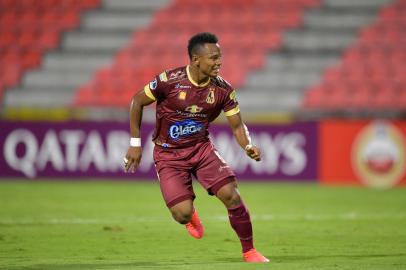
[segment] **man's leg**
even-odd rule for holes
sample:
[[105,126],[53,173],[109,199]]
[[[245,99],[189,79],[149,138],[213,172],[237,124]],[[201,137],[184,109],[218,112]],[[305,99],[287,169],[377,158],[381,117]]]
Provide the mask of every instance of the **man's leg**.
[[174,219],[181,224],[185,224],[186,228],[191,236],[197,239],[203,238],[204,230],[203,226],[201,223],[197,213],[193,206],[193,200],[186,200],[181,202],[180,202],[170,208],[170,210]]
[[269,260],[256,251],[253,244],[253,238],[252,225],[249,212],[243,202],[237,189],[237,186],[235,180],[219,188],[215,193],[218,198],[223,202],[226,207],[228,211],[230,223],[232,227],[235,231],[239,238],[241,243],[244,260],[248,262],[269,262]]
[[204,230],[203,226],[201,223],[197,213],[193,205],[193,200],[195,196],[192,188],[191,179],[185,184],[180,181],[168,181],[168,178],[161,178],[160,185],[163,196],[165,200],[167,206],[171,213],[174,220],[181,224],[184,224],[186,228],[190,235],[197,239],[203,238]]
[[[170,151],[157,146],[154,147],[154,160],[160,186],[161,192],[167,206],[175,220],[181,224],[185,224],[188,231],[194,238],[201,238],[203,235],[203,227],[193,206],[193,201],[195,197],[193,189],[191,174],[191,170],[193,166],[189,161],[189,152],[184,149],[174,149]],[[177,160],[173,160],[175,155]],[[179,158],[184,155],[184,158]]]
[[188,231],[192,236],[198,239],[202,237],[204,232],[203,227],[193,206],[193,201],[195,197],[192,185],[192,180],[190,174],[187,169],[183,169],[178,167],[164,167],[160,161],[157,166],[157,171],[160,181],[159,181],[161,190],[164,200],[174,219],[181,224],[185,224]]
[[240,239],[242,247],[242,251],[246,252],[253,248],[253,239],[252,226],[248,210],[243,203],[239,194],[236,187],[236,182],[226,184],[217,191],[216,195],[224,204],[228,210],[229,218],[231,225],[236,232]]

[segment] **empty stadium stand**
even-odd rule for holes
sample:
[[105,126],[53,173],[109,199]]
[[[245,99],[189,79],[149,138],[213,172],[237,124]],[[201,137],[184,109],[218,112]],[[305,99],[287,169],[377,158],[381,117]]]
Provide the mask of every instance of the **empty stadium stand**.
[[[126,109],[131,96],[155,75],[166,68],[175,67],[187,63],[186,43],[189,37],[198,31],[212,31],[218,35],[223,49],[223,62],[222,75],[239,89],[239,98],[242,109],[248,112],[295,112],[299,114],[311,110],[337,110],[356,109],[367,110],[372,106],[378,109],[404,109],[406,96],[404,72],[405,55],[404,50],[405,0],[192,0],[84,0],[43,0],[0,0],[0,33],[1,63],[13,63],[0,71],[0,92],[4,93],[4,106],[9,107],[57,107],[66,106]],[[18,18],[12,14],[24,15],[19,17],[19,31],[9,31],[5,25]],[[27,27],[39,16],[44,27]],[[18,50],[5,49],[11,41],[18,45]],[[56,14],[62,19],[55,22]],[[39,10],[32,13],[26,10]]]
[[358,32],[357,39],[343,52],[341,60],[334,65],[328,67],[322,75],[321,82],[311,86],[305,96],[303,105],[305,108],[331,111],[350,110],[376,111],[389,110],[406,110],[406,104],[406,62],[406,0],[398,0],[380,10],[378,17],[373,23],[363,28]]
[[81,14],[100,5],[100,0],[44,0],[40,1],[30,0],[0,0],[0,64],[1,68],[0,75],[0,94],[7,88],[10,88],[18,85],[24,77],[24,74],[31,70],[39,68],[42,63],[43,57],[45,53],[58,47],[62,34],[79,26]]
[[347,46],[356,40],[359,29],[373,22],[379,9],[392,1],[384,0],[326,0],[317,8],[305,12],[302,27],[284,33],[282,48],[268,55],[265,69],[250,75],[245,86],[239,92],[239,99],[244,101],[242,105],[244,111],[253,111],[257,110],[266,111],[295,112],[300,115],[302,114],[302,101],[305,90],[314,85],[320,80],[324,69],[339,62],[343,52]]
[[[153,12],[167,3],[166,0],[74,0],[29,0],[18,0],[12,1],[0,0],[8,3],[39,3],[51,10],[58,10],[59,14],[66,14],[66,10],[63,6],[65,2],[83,3],[87,1],[96,3],[91,10],[87,10],[76,17],[77,23],[81,22],[79,27],[72,27],[65,30],[63,35],[59,34],[57,43],[58,47],[43,54],[38,60],[42,64],[29,71],[23,76],[20,72],[17,79],[13,69],[7,69],[9,80],[15,79],[14,85],[7,85],[7,88],[14,87],[5,93],[4,104],[8,107],[54,107],[69,106],[72,102],[76,88],[89,80],[96,69],[110,65],[112,58],[116,51],[127,43],[132,32],[148,24]],[[53,28],[54,23],[48,22],[45,26],[39,27],[41,29]],[[8,16],[10,10],[8,6],[1,9]]]
[[290,1],[278,0],[247,1],[243,0],[224,1],[214,0],[199,0],[193,1],[177,0],[167,7],[160,10],[156,13],[152,22],[145,28],[134,33],[129,44],[118,52],[112,66],[98,70],[91,82],[79,88],[75,105],[127,106],[131,96],[156,75],[166,68],[180,66],[188,62],[186,49],[188,38],[195,33],[201,31],[209,31],[214,32],[219,36],[223,50],[223,62],[222,75],[236,87],[242,86],[249,72],[263,68],[265,55],[270,52],[278,49],[282,46],[281,34],[287,29],[299,26],[302,21],[302,15],[304,10],[319,4],[320,0],[294,0]]

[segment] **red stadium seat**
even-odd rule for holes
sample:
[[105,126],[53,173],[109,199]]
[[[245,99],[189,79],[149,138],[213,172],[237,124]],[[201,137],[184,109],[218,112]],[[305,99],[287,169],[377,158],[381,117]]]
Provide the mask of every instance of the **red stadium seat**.
[[6,67],[8,68],[0,72],[0,80],[2,84],[2,87],[6,88],[11,87],[17,84],[19,81],[21,77],[21,70],[19,66],[15,65],[10,65]]
[[75,97],[75,104],[77,104],[83,106],[88,106],[93,104],[93,98],[94,94],[91,88],[91,86],[85,85],[86,86],[82,86]]
[[39,36],[37,41],[38,47],[44,50],[52,49],[57,47],[59,43],[59,32],[54,30],[49,30],[51,31],[44,31],[40,32]]
[[397,108],[402,109],[406,108],[406,87],[403,87],[405,88],[399,90],[396,94],[396,97],[393,106],[395,106]]
[[17,35],[17,34],[12,31],[4,31],[0,36],[0,49],[1,51],[5,50],[15,44],[16,41],[18,36]]
[[36,50],[28,50],[22,53],[22,65],[23,69],[28,70],[26,69],[31,69],[39,67],[41,62],[42,56],[40,51]]
[[24,49],[29,48],[34,45],[36,44],[37,34],[36,32],[32,31],[25,31],[20,34],[16,43],[17,46]]

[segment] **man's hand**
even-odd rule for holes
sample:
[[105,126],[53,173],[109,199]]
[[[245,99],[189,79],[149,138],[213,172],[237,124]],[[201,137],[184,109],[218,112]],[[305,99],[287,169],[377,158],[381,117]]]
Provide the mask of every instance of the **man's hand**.
[[125,168],[125,172],[132,172],[134,173],[138,167],[140,163],[142,155],[142,147],[129,147],[129,148],[126,155],[123,159]]
[[251,158],[255,160],[256,161],[260,161],[261,159],[261,153],[260,149],[256,146],[252,145],[248,145],[245,150],[247,155]]

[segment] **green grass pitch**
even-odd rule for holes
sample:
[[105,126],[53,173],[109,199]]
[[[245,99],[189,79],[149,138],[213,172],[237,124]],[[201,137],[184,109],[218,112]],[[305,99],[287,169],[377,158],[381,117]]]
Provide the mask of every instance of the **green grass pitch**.
[[357,187],[324,187],[313,184],[253,184],[239,183],[240,191],[251,212],[254,228],[254,236],[257,249],[272,260],[270,264],[247,264],[242,262],[239,243],[228,222],[226,210],[216,198],[209,196],[195,183],[197,198],[195,202],[206,231],[205,238],[198,240],[190,237],[182,226],[173,221],[163,202],[157,183],[139,182],[90,181],[86,182],[2,181],[0,185],[0,269],[14,270],[19,269],[63,270],[72,269],[247,269],[352,269],[406,269],[406,189],[374,190]]

